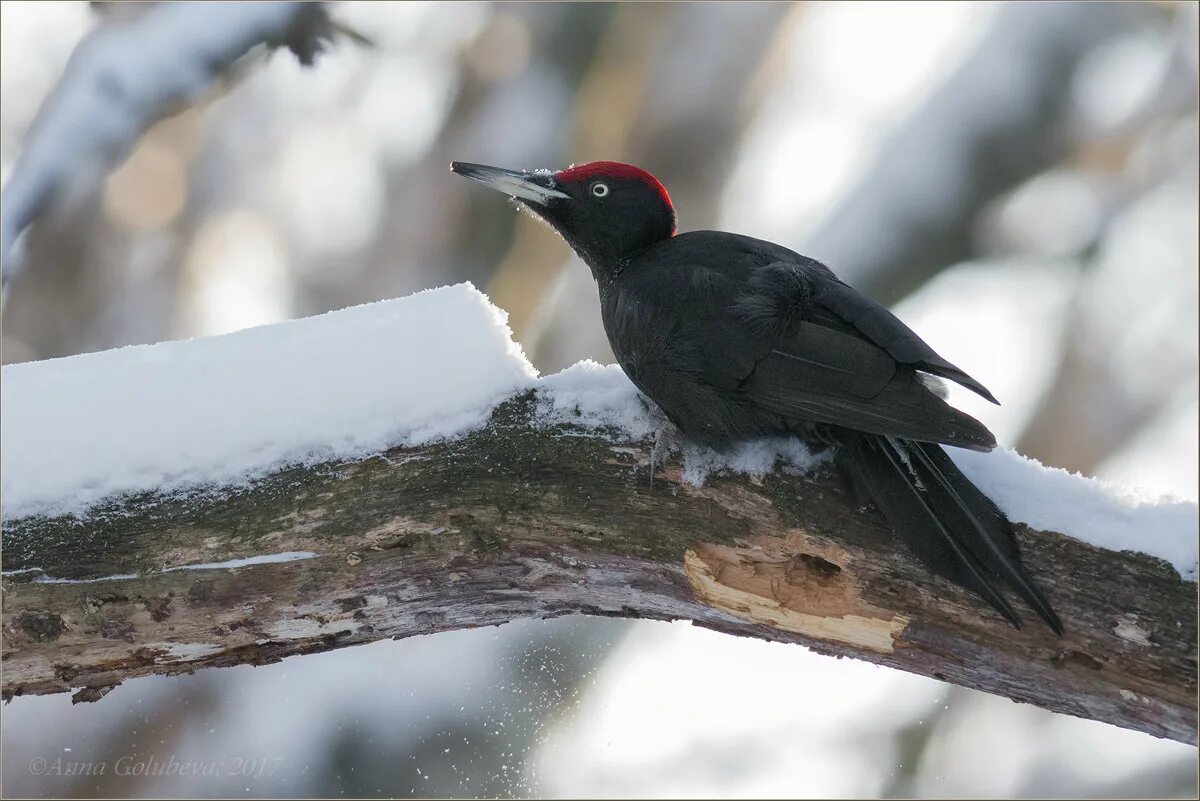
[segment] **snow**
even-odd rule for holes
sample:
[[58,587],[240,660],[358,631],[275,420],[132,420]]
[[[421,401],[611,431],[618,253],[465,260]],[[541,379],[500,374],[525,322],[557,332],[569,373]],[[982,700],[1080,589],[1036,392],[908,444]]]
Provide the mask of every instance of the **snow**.
[[1012,450],[998,449],[987,454],[947,448],[955,462],[978,487],[991,497],[1011,520],[1023,522],[1038,530],[1059,532],[1107,549],[1137,551],[1158,557],[1172,564],[1181,576],[1191,581],[1197,581],[1198,541],[1200,534],[1196,502],[1166,497],[1152,497],[1133,488],[1119,486],[1058,468],[1045,466]]
[[[79,514],[102,499],[151,489],[167,493],[238,485],[288,465],[365,458],[392,447],[453,438],[484,425],[495,405],[521,391],[538,390],[535,424],[571,426],[625,440],[651,436],[656,422],[620,367],[585,361],[541,379],[511,336],[504,313],[468,283],[406,297],[210,338],[137,347],[3,367],[1,420],[4,516],[10,520],[32,514]],[[1149,496],[1133,490],[1045,466],[1005,449],[984,454],[949,449],[959,466],[1011,519],[1111,549],[1140,551],[1166,560],[1189,581],[1197,578],[1197,503]],[[696,483],[721,470],[761,476],[779,467],[790,472],[809,470],[823,459],[796,440],[775,439],[746,443],[727,455],[684,445],[684,479]],[[305,551],[254,558],[273,562],[310,557]],[[234,567],[253,562],[243,561],[189,567]]]
[[[585,360],[538,381],[539,397],[538,421],[543,424],[568,424],[596,431],[613,430],[630,439],[642,439],[653,435],[656,425],[636,389],[618,365],[601,365],[591,360]],[[794,473],[807,471],[826,460],[811,451],[804,443],[793,438],[771,438],[744,443],[726,454],[684,443],[682,449],[684,461],[683,480],[694,485],[701,485],[709,475],[730,472],[760,477],[778,468]]]
[[17,238],[51,198],[81,176],[91,176],[123,159],[144,130],[181,102],[189,102],[204,92],[218,73],[256,44],[283,39],[305,7],[300,3],[243,3],[215,5],[183,2],[160,5],[129,23],[103,26],[75,50],[58,85],[40,109],[22,153],[4,187],[0,242],[6,281],[13,266],[9,256]]
[[803,474],[828,461],[828,453],[816,454],[803,442],[794,438],[777,437],[751,441],[741,444],[728,453],[719,453],[706,448],[686,444],[683,449],[684,463],[683,480],[699,487],[710,475],[726,472],[739,473],[758,478],[773,472],[777,467],[790,474]]
[[529,387],[537,375],[511,337],[504,314],[468,283],[406,297],[215,337],[128,348],[3,367],[0,460],[5,518],[41,513],[79,513],[107,496],[156,489],[164,492],[238,483],[282,466],[361,457],[395,445],[423,443],[460,434],[484,423],[492,407],[515,391]]
[[653,425],[636,389],[617,364],[601,365],[589,359],[577,363],[557,373],[540,379],[538,417],[543,424],[565,423],[592,429],[611,428],[638,440],[653,434]]

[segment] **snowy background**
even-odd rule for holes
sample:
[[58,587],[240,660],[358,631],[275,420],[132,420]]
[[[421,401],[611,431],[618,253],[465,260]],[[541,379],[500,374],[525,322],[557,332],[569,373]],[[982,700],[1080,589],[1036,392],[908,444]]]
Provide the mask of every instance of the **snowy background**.
[[[2,349],[7,364],[233,331],[470,280],[500,306],[532,366],[548,374],[587,357],[610,362],[589,273],[542,227],[445,171],[452,158],[516,167],[558,166],[601,158],[638,162],[663,178],[679,208],[681,230],[716,226],[782,242],[828,262],[849,281],[887,302],[938,350],[987,384],[1005,405],[995,408],[962,391],[952,400],[990,425],[1001,443],[1051,464],[1116,482],[1143,497],[1197,498],[1197,13],[1195,4],[344,4],[330,4],[332,17],[372,39],[370,48],[342,36],[307,69],[290,52],[250,53],[208,89],[187,97],[107,165],[78,171],[19,243],[20,270],[6,287]],[[387,642],[282,663],[128,682],[98,703],[71,707],[68,697],[18,698],[3,710],[3,791],[7,795],[269,796],[273,795],[1168,796],[1194,797],[1196,749],[1035,709],[890,670],[670,624],[572,618]],[[32,123],[80,41],[121,41],[134,93],[155,83],[136,61],[182,50],[173,41],[111,36],[152,20],[154,5],[0,3],[0,172],[7,191],[22,153],[47,152]],[[270,760],[271,775],[201,777],[33,776],[33,759],[109,760],[128,755],[192,761]],[[342,333],[364,361],[393,347],[454,352],[455,341],[433,321],[393,344]],[[131,126],[111,104],[97,104],[73,135],[118,136]],[[745,687],[745,707],[704,703],[712,686]],[[97,403],[120,403],[120,382],[97,386]],[[10,400],[5,380],[5,462],[10,458]],[[753,699],[773,687],[768,718]],[[521,369],[491,379],[527,381]]]

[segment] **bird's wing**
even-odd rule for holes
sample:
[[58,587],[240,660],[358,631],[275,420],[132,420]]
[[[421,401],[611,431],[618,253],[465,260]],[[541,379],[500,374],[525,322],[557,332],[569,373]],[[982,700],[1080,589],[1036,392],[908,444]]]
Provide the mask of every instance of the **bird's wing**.
[[956,366],[943,358],[884,306],[828,274],[810,271],[810,279],[815,303],[831,312],[884,350],[898,362],[909,365],[918,370],[956,382],[998,405],[998,401],[984,386]]
[[782,415],[810,421],[830,423],[862,431],[983,450],[996,446],[994,438],[981,423],[945,403],[919,374],[918,370],[976,383],[936,353],[889,312],[824,272],[799,264],[774,263],[753,271],[730,308],[731,319],[755,340],[753,367],[743,375],[739,389],[750,402]]

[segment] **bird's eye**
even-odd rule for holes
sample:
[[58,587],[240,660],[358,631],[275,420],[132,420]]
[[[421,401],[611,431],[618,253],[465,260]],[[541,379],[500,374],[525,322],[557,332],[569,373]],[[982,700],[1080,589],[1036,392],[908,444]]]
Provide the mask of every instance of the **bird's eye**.
[[601,198],[606,197],[609,193],[609,188],[604,182],[596,182],[591,187],[591,193],[596,197]]

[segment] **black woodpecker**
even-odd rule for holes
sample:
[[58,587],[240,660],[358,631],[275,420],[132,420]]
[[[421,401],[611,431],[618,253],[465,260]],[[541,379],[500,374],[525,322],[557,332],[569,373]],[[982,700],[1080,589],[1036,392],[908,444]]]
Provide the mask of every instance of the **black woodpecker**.
[[595,162],[560,171],[516,171],[454,161],[451,170],[510,196],[556,230],[591,269],[599,290],[604,327],[616,359],[638,389],[689,439],[720,451],[750,439],[791,434],[836,448],[836,462],[858,496],[871,500],[917,556],[936,573],[982,596],[1010,623],[1019,628],[1020,619],[1000,589],[1009,585],[1058,635],[1064,632],[1059,618],[1024,569],[1011,524],[1000,511],[950,460],[941,444],[985,452],[996,447],[995,438],[983,424],[944,402],[940,378],[957,382],[995,403],[988,389],[942,357],[884,307],[838,279],[825,265],[774,243],[716,230],[676,233],[676,215],[667,190],[651,173],[625,163]]

